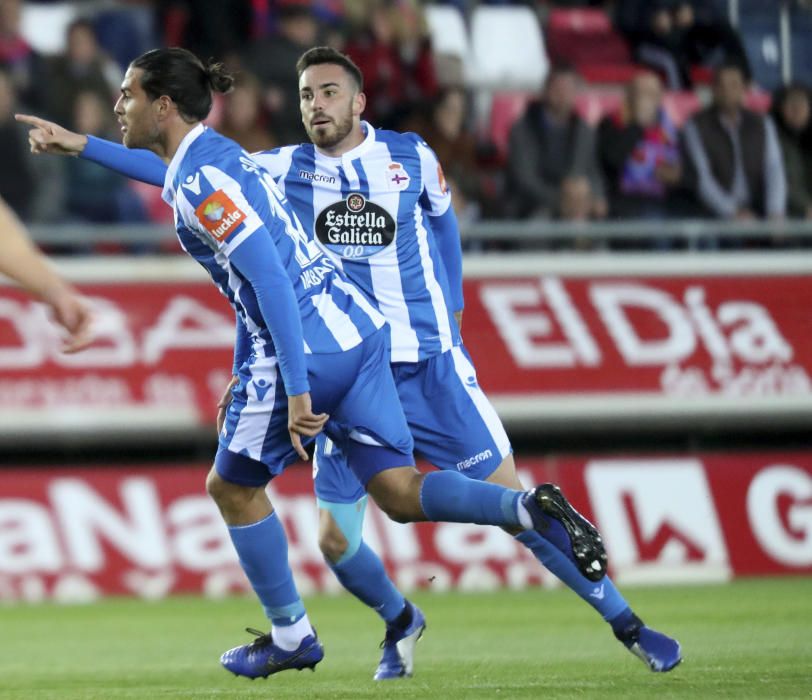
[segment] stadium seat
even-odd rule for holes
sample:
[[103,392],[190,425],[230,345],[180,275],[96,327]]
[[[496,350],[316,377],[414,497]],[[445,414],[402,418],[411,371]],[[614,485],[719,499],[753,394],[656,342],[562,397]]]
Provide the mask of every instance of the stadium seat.
[[675,125],[679,128],[702,106],[699,98],[694,91],[672,91],[664,93],[663,104],[665,109],[673,121]]
[[765,114],[769,111],[771,104],[771,94],[756,87],[750,89],[745,96],[745,106],[754,111]]
[[530,8],[522,6],[477,6],[472,13],[471,26],[472,70],[467,81],[474,87],[492,90],[536,90],[540,88],[547,74],[549,66],[540,25],[537,16]]
[[549,55],[553,61],[566,62],[574,65],[585,80],[592,83],[625,83],[638,71],[637,67],[633,64],[628,47],[623,39],[615,30],[608,16],[603,10],[590,8],[563,9],[559,8],[550,10],[546,32],[546,40]]
[[582,92],[576,97],[575,109],[582,119],[594,127],[605,115],[619,110],[623,102],[623,90],[619,89],[594,89]]
[[471,52],[469,39],[463,16],[457,7],[449,5],[430,5],[425,8],[425,14],[429,30],[431,41],[439,82],[444,85],[453,84],[460,78],[465,79],[467,74]]
[[75,2],[56,2],[45,5],[27,2],[22,4],[21,27],[21,33],[30,46],[40,53],[50,55],[62,53],[66,47],[66,31],[69,24],[78,17],[79,12]]
[[812,34],[812,7],[792,6],[790,22],[791,32],[791,78],[812,87],[812,42],[810,38]]
[[739,4],[739,21],[738,28],[751,66],[754,82],[761,87],[769,91],[773,90],[782,84],[782,62],[783,58],[781,41],[780,14],[778,4],[742,0]]
[[527,91],[523,92],[498,92],[493,95],[490,113],[487,137],[496,149],[496,157],[499,162],[504,162],[507,156],[510,131],[513,125],[523,114],[527,105],[536,93]]

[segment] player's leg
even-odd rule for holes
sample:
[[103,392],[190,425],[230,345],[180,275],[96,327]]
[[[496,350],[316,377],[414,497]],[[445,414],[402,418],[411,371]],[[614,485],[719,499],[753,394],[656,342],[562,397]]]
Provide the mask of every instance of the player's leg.
[[422,612],[401,594],[389,577],[380,558],[362,539],[362,530],[367,498],[363,488],[349,469],[341,448],[323,434],[317,438],[314,459],[314,484],[319,507],[319,543],[326,562],[343,586],[362,602],[371,608],[384,620],[386,627],[382,657],[374,675],[375,680],[385,680],[412,676],[414,663],[414,646],[425,628],[425,619]]
[[[258,393],[249,386],[256,377],[237,386],[229,408],[214,465],[207,478],[206,488],[222,514],[243,569],[261,603],[272,628],[270,633],[256,632],[257,640],[224,652],[220,662],[235,674],[255,678],[288,669],[313,668],[323,657],[323,650],[312,628],[294,582],[288,562],[288,547],[284,529],[265,491],[266,483],[294,459],[287,433],[287,412],[284,391],[276,385],[273,371],[266,376],[261,370],[256,370],[262,387],[271,386],[271,391]],[[278,439],[268,441],[274,434]]]
[[[464,348],[460,347],[423,363],[420,372],[396,373],[399,393],[418,450],[440,469],[458,469],[469,478],[489,481],[514,490],[525,489],[518,477],[508,438],[497,414],[477,383],[475,370]],[[610,625],[615,634],[627,647],[632,648],[643,626],[608,575],[597,583],[584,576],[571,559],[548,539],[531,530],[519,531],[507,529],[547,568],[601,615]],[[643,650],[649,654],[648,664],[663,667],[673,667],[674,656],[678,654],[678,645],[667,637]]]
[[[383,333],[365,339],[360,363],[355,369],[355,381],[331,415],[334,423],[345,426],[347,457],[354,474],[385,513],[398,522],[414,522],[424,520],[477,523],[522,529],[535,529],[567,553],[585,574],[599,580],[605,573],[605,553],[595,530],[572,509],[565,510],[539,487],[530,492],[517,491],[486,482],[470,480],[455,471],[436,472],[424,475],[416,470],[411,452],[413,443],[388,364]],[[330,383],[339,372],[339,357],[320,369],[314,364],[315,381]]]

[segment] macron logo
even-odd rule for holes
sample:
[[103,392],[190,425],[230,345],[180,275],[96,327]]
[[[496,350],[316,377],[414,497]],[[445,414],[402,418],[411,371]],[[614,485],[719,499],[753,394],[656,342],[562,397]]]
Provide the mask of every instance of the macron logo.
[[200,195],[201,191],[200,184],[200,172],[195,173],[194,177],[188,176],[182,186],[192,192],[196,195]]
[[493,453],[489,448],[469,458],[457,463],[456,468],[460,471],[467,469],[492,457]]
[[603,600],[604,596],[605,598],[604,586],[602,583],[600,586],[593,589],[593,591],[588,595],[598,600]]

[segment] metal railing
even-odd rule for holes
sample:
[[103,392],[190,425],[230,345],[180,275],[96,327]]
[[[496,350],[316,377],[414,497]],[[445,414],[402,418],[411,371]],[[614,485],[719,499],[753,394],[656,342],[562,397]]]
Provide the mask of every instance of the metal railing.
[[[615,242],[649,244],[653,247],[666,243],[678,244],[689,249],[713,248],[723,241],[756,241],[773,248],[795,247],[798,243],[812,247],[812,220],[751,221],[679,220],[656,221],[644,220],[608,221],[604,222],[512,221],[493,220],[461,225],[461,235],[464,242],[513,244],[521,248],[544,248],[554,244],[570,244],[581,247],[584,242],[607,244]],[[157,246],[170,247],[175,237],[172,225],[121,225],[68,224],[64,225],[36,225],[31,227],[33,237],[39,244],[80,251],[85,248],[107,243],[131,246]]]

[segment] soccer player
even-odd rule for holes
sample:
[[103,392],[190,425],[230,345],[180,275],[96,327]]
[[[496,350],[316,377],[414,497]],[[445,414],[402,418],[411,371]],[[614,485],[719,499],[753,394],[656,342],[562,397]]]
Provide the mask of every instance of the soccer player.
[[[220,660],[228,670],[253,678],[292,668],[314,667],[324,655],[290,576],[285,535],[265,491],[266,484],[297,457],[308,458],[303,446],[323,429],[335,444],[340,445],[356,479],[390,517],[400,522],[438,520],[496,525],[518,531],[535,530],[595,581],[605,576],[606,558],[598,532],[548,483],[527,492],[468,478],[451,469],[422,475],[413,467],[412,442],[388,362],[383,318],[315,244],[310,228],[304,229],[269,174],[237,145],[201,124],[211,109],[212,91],[227,91],[232,81],[219,64],[206,66],[184,49],[159,49],[140,56],[127,69],[115,110],[122,127],[125,148],[149,149],[166,163],[163,198],[174,207],[177,233],[182,245],[208,272],[237,314],[233,391],[207,487],[223,515],[243,567],[268,616],[273,630],[251,643],[227,651]],[[18,117],[35,127],[30,136],[35,152],[75,152],[76,135],[37,117]],[[399,640],[409,653],[424,627],[422,613],[410,607],[408,633]],[[136,155],[136,169],[155,159]]]
[[92,340],[91,324],[92,316],[89,308],[74,288],[58,275],[31,241],[22,224],[7,203],[0,198],[0,235],[4,252],[0,256],[0,272],[15,281],[29,293],[49,306],[55,320],[67,331],[68,335],[63,341],[62,350],[67,353],[77,352],[87,346]]

